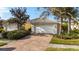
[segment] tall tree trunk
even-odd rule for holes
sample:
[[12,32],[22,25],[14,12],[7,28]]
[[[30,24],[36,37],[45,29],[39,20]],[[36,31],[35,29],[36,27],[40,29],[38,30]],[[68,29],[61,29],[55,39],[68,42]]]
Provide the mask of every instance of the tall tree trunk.
[[70,34],[71,28],[71,18],[69,18],[68,21],[68,34]]
[[60,24],[58,22],[57,27],[57,34],[59,34]]
[[62,32],[62,18],[60,18],[60,23],[59,32],[59,36]]
[[20,24],[18,24],[18,30],[20,30]]
[[23,24],[17,23],[18,29],[19,31],[21,29],[22,25]]
[[57,26],[57,34],[59,34],[59,30],[60,26],[59,22],[59,18],[57,18],[57,23],[58,21]]

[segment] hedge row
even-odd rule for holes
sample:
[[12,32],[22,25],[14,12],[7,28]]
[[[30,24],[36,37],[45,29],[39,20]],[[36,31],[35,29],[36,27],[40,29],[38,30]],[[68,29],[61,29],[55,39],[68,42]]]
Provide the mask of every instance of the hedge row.
[[31,32],[30,31],[20,30],[14,30],[16,31],[12,31],[4,32],[2,34],[3,38],[12,39],[19,39],[24,37],[25,36],[30,34]]

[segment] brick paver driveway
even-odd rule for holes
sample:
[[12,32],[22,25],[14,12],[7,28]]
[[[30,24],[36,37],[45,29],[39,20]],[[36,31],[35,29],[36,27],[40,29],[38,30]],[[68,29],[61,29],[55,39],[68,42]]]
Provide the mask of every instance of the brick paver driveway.
[[8,44],[4,46],[0,47],[0,50],[3,51],[42,51],[46,49],[47,48],[52,37],[53,36],[47,35],[31,35],[27,36],[24,38],[20,40],[14,41],[16,42],[11,42]]

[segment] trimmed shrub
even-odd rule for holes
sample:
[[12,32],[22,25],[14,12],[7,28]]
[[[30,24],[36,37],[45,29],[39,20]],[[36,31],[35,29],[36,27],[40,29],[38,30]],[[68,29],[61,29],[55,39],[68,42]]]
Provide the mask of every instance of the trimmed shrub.
[[72,29],[70,33],[73,34],[79,34],[79,30],[78,29],[74,29],[73,31]]
[[12,31],[8,32],[7,36],[9,40],[10,39],[19,39],[25,37],[25,36],[30,34],[30,32],[28,31],[22,30],[18,30],[16,31]]
[[77,29],[73,29],[75,30],[71,30],[70,33],[71,34],[65,33],[60,34],[62,35],[56,35],[56,37],[64,39],[79,39],[79,30]]
[[63,34],[62,39],[72,39],[72,36],[71,36],[67,34],[65,35],[64,36]]
[[68,25],[65,21],[62,25],[62,30],[63,32],[61,33],[67,33],[68,27]]
[[25,37],[25,36],[30,34],[31,32],[30,31],[20,30],[16,30],[12,31],[4,32],[2,34],[3,38],[14,39],[19,39]]
[[71,33],[69,34],[65,33],[60,35],[55,35],[53,36],[61,39],[79,39],[79,34],[78,34],[74,32],[75,33]]
[[2,36],[3,38],[7,38],[7,33],[9,32],[2,32]]

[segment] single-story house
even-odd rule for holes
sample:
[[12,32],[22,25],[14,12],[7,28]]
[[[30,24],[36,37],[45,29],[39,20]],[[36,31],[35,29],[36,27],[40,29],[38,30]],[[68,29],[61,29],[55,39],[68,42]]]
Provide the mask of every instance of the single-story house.
[[11,21],[5,20],[1,19],[3,20],[0,20],[0,26],[2,29],[2,26],[5,31],[11,31],[19,29],[18,28],[18,26],[16,22],[15,21]]
[[40,18],[36,19],[30,21],[33,26],[32,27],[32,32],[35,33],[43,33],[56,34],[58,33],[58,29],[59,25],[58,27],[59,23],[56,22],[48,19],[40,19],[42,18],[38,19]]
[[7,24],[3,24],[3,26],[4,30],[9,31],[17,30],[18,29],[18,25],[15,23],[5,23]]
[[[44,33],[55,34],[59,33],[60,22],[53,21],[48,19],[36,18],[38,19],[35,19],[31,20],[24,24],[26,30],[31,27],[32,27],[31,29],[32,33]],[[9,31],[18,30],[18,26],[16,22],[11,22],[13,23],[5,23],[2,25],[4,29],[4,30]],[[75,24],[75,26],[73,21],[71,24],[71,28],[73,31],[74,28],[79,29],[79,24]],[[32,26],[31,25],[32,23]]]

